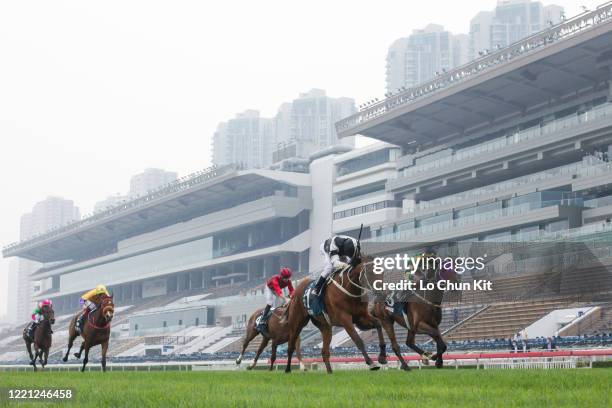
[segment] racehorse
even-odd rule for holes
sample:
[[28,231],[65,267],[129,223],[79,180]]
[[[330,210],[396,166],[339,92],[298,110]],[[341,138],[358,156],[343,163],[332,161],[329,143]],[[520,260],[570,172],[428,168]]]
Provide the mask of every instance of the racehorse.
[[[269,370],[272,371],[276,357],[277,346],[285,343],[289,340],[288,323],[283,317],[290,303],[284,305],[273,310],[271,315],[268,320],[267,325],[267,334],[262,334],[262,341],[257,351],[253,363],[246,368],[250,370],[255,367],[258,359],[270,340],[272,340],[271,349],[270,365]],[[257,331],[258,319],[264,309],[262,308],[254,312],[249,319],[241,353],[236,360],[236,364],[240,364],[244,354],[250,342],[261,333]],[[300,342],[299,336],[296,342],[296,355],[299,361],[301,370],[306,370],[301,357]]]
[[[414,290],[408,297],[402,309],[408,320],[407,323],[403,314],[394,314],[388,311],[383,302],[375,302],[371,310],[372,314],[380,320],[381,324],[377,329],[379,340],[380,353],[378,358],[379,362],[386,361],[386,347],[382,330],[383,328],[387,334],[392,344],[392,349],[398,358],[402,369],[408,370],[408,366],[403,358],[395,335],[394,324],[396,323],[408,329],[406,344],[421,356],[424,363],[428,365],[429,359],[435,362],[436,368],[441,368],[443,364],[443,353],[447,350],[447,346],[442,337],[439,328],[442,318],[442,309],[441,305],[445,292],[438,287],[438,282],[444,279],[455,284],[458,280],[458,275],[453,271],[445,269],[435,269],[431,268],[423,272],[419,271],[414,275],[416,280],[421,280],[425,283],[434,283],[434,288],[430,290]],[[417,346],[415,340],[416,334],[428,334],[436,343],[436,353],[432,355]]]
[[[41,308],[41,312],[43,319],[37,326],[34,332],[33,341],[28,337],[28,327],[24,328],[23,336],[30,359],[30,363],[36,372],[37,369],[36,360],[38,358],[43,369],[47,365],[49,352],[52,342],[52,326],[55,322],[54,311],[50,305],[46,305]],[[32,354],[32,343],[34,343],[34,354]]]
[[361,330],[370,330],[381,326],[378,320],[369,313],[367,299],[362,298],[372,289],[371,283],[375,278],[371,268],[366,268],[371,262],[365,262],[365,256],[363,260],[357,259],[353,267],[333,274],[326,284],[328,285],[323,296],[327,313],[314,317],[310,316],[303,303],[303,297],[307,288],[313,281],[309,278],[302,279],[294,292],[293,300],[289,305],[287,315],[289,323],[288,360],[285,372],[291,372],[291,358],[296,346],[299,335],[304,326],[310,321],[320,330],[323,338],[322,356],[328,373],[332,373],[330,361],[330,346],[333,326],[340,326],[344,328],[363,355],[366,363],[372,371],[380,368],[367,354],[363,341],[355,329],[355,325]]
[[[101,345],[102,352],[101,355],[101,365],[104,372],[106,371],[106,357],[110,335],[110,330],[111,322],[114,316],[114,305],[112,296],[102,296],[97,309],[89,314],[84,325],[81,333],[82,341],[79,352],[73,355],[79,360],[83,351],[85,352],[81,373],[84,371],[88,361],[89,350],[94,346]],[[76,314],[72,319],[69,326],[69,335],[68,348],[63,359],[65,363],[68,359],[69,353],[75,339],[78,335],[76,328],[76,323],[80,314]]]

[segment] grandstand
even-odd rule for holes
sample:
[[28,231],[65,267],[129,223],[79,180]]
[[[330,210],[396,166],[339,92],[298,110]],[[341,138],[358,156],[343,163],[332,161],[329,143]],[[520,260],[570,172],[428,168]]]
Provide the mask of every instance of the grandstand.
[[[545,348],[547,337],[555,337],[557,347],[598,347],[612,344],[612,41],[612,4],[607,4],[436,77],[431,81],[368,106],[336,125],[340,136],[364,135],[380,141],[356,150],[332,147],[308,157],[308,173],[265,169],[245,170],[237,166],[212,167],[108,210],[3,249],[3,255],[33,260],[44,264],[32,277],[44,289],[35,299],[52,298],[58,315],[51,358],[57,361],[65,344],[68,319],[77,311],[79,295],[99,283],[110,286],[118,306],[109,355],[116,361],[209,360],[235,358],[249,314],[264,304],[262,290],[265,279],[289,265],[300,279],[320,268],[319,244],[333,233],[357,235],[363,223],[363,249],[371,255],[420,251],[425,243],[437,243],[443,251],[466,245],[489,253],[501,247],[482,273],[463,276],[464,281],[486,278],[493,282],[493,292],[469,291],[446,294],[442,328],[452,350],[509,350],[509,339],[529,327],[540,327],[555,317],[554,311],[567,311],[567,316],[529,334],[528,347]],[[0,339],[0,361],[25,361],[21,333],[24,323],[4,331]],[[310,325],[301,335],[305,355],[320,355],[320,334]],[[356,353],[344,330],[335,328],[332,341],[336,355]],[[361,333],[373,352],[378,351],[375,332]],[[418,342],[431,350],[429,339],[419,335]],[[407,331],[396,328],[402,345]],[[512,246],[528,242],[526,252]],[[260,344],[255,340],[249,349],[250,353]]]

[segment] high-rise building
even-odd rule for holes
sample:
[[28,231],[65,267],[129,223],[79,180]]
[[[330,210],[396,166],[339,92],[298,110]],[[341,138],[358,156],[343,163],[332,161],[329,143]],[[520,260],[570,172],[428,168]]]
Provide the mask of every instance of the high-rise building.
[[480,12],[470,21],[470,35],[469,56],[470,60],[478,57],[480,53],[500,47],[504,47],[541,30],[550,25],[558,23],[562,20],[563,8],[556,5],[543,6],[541,2],[533,2],[529,0],[499,0],[494,11],[486,11]]
[[144,172],[132,176],[130,183],[129,197],[144,196],[149,192],[174,181],[177,179],[177,173],[155,168],[149,168],[144,170]]
[[225,122],[220,123],[214,136],[213,149],[213,163],[217,165],[221,165],[233,163],[240,164],[248,168],[259,168],[264,167],[270,162],[274,135],[273,119],[261,118],[259,111],[255,110],[248,110],[238,114],[233,118]]
[[414,30],[410,37],[397,39],[388,50],[386,72],[386,84],[387,92],[394,92],[403,87],[412,87],[433,78],[436,74],[455,67],[467,62],[467,55],[468,39],[466,35],[454,35],[439,25],[429,24],[424,29]]
[[[233,119],[219,124],[213,138],[213,164],[220,165],[234,163],[243,165],[247,168],[260,168],[267,167],[273,163],[273,153],[289,145],[296,146],[296,154],[303,157],[321,149],[339,143],[334,125],[339,120],[356,112],[354,100],[346,97],[335,98],[327,97],[325,90],[314,89],[302,94],[290,103],[283,103],[273,119],[262,118],[257,110],[249,110],[237,115]],[[342,144],[353,144],[353,140],[343,140]]]
[[[20,228],[20,240],[24,241],[31,238],[35,235],[42,233],[67,224],[76,220],[80,219],[80,212],[72,200],[67,200],[60,197],[47,197],[49,198],[35,204],[31,212],[23,215],[21,219]],[[19,259],[17,265],[16,272],[9,283],[9,292],[12,291],[16,294],[14,316],[19,320],[27,320],[33,305],[31,300],[34,293],[35,286],[38,293],[46,288],[42,282],[33,282],[30,275],[40,267],[39,263],[24,259]]]
[[17,290],[18,284],[17,284],[19,276],[18,272],[19,264],[17,259],[11,259],[9,263],[8,275],[7,306],[7,320],[9,323],[13,323],[17,322],[17,308],[18,300]]

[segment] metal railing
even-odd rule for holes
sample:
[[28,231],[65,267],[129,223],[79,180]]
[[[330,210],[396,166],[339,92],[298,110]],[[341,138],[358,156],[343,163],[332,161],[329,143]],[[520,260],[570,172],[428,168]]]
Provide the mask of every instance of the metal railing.
[[556,25],[527,37],[504,48],[491,52],[480,58],[437,76],[433,79],[421,85],[405,90],[382,101],[363,108],[360,112],[341,120],[336,123],[336,131],[340,133],[375,119],[401,107],[412,103],[437,92],[475,77],[499,65],[540,49],[583,32],[597,25],[612,22],[612,2],[606,2],[592,11],[588,11]]
[[402,177],[410,177],[429,172],[436,169],[443,168],[455,163],[468,161],[470,159],[499,151],[508,147],[520,144],[529,144],[532,140],[536,138],[553,134],[555,132],[581,126],[586,123],[592,122],[604,118],[612,116],[612,104],[606,103],[584,112],[572,114],[565,117],[554,120],[546,124],[538,125],[479,144],[465,148],[456,150],[453,154],[409,167],[405,168],[401,174]]
[[[586,155],[582,161],[519,177],[475,189],[469,190],[435,199],[426,201],[419,202],[412,213],[421,215],[430,212],[432,212],[442,207],[448,206],[468,200],[477,200],[514,189],[541,181],[563,176],[590,177],[612,172],[612,163],[597,158],[591,155]],[[603,204],[604,202],[600,200],[588,200],[589,206],[585,201],[585,207],[589,207]],[[607,205],[612,204],[612,197],[604,203]]]
[[381,235],[364,240],[370,242],[381,242],[408,241],[416,237],[448,232],[460,228],[473,225],[485,224],[502,218],[523,215],[535,210],[551,206],[582,206],[582,199],[561,199],[559,200],[554,200],[530,203],[526,203],[508,207],[496,209],[477,214],[452,219],[432,224],[398,231],[391,233]]

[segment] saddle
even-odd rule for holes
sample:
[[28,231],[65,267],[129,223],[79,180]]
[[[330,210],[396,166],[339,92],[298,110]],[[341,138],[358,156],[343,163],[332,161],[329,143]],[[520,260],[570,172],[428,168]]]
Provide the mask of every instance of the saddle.
[[288,305],[286,304],[283,305],[275,308],[270,309],[268,319],[264,319],[264,311],[262,311],[256,319],[255,322],[255,327],[258,332],[267,337],[269,337],[268,334],[268,322],[269,320],[277,309],[279,310],[284,308]]

